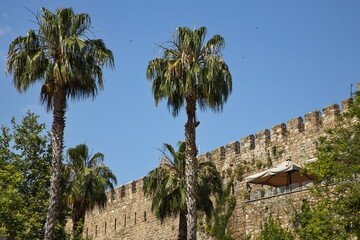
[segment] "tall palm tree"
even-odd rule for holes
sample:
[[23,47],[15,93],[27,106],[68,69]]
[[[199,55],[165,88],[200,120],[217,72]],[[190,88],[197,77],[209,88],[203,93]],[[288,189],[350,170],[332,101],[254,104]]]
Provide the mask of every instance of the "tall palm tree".
[[89,14],[75,14],[71,8],[62,8],[53,13],[42,7],[41,14],[35,15],[38,30],[29,30],[27,35],[16,38],[9,46],[7,61],[7,72],[13,75],[13,83],[19,92],[25,91],[33,84],[38,81],[42,84],[40,96],[42,104],[46,105],[48,111],[53,111],[52,137],[52,152],[51,183],[49,205],[45,228],[45,240],[53,239],[55,223],[57,219],[60,191],[61,165],[63,146],[63,137],[65,125],[65,114],[68,98],[75,99],[80,99],[88,97],[95,97],[99,89],[103,88],[102,66],[114,67],[113,53],[107,48],[101,39],[89,39],[86,35],[90,33],[91,23]]
[[82,234],[85,218],[85,214],[87,210],[91,210],[96,206],[102,208],[106,205],[107,201],[106,191],[110,189],[113,190],[117,180],[116,177],[109,168],[104,165],[104,155],[101,153],[97,153],[92,156],[89,153],[88,147],[84,144],[80,144],[73,148],[69,148],[66,155],[67,157],[66,171],[69,177],[67,185],[66,200],[72,211],[73,231],[78,234]]
[[220,35],[216,35],[206,42],[205,39],[207,30],[204,26],[194,30],[184,27],[178,27],[173,39],[160,47],[164,50],[162,58],[157,58],[150,61],[147,68],[147,77],[148,81],[152,81],[152,90],[156,107],[162,99],[167,99],[167,104],[174,117],[178,115],[179,111],[184,104],[187,116],[187,121],[185,125],[185,129],[186,149],[185,153],[186,165],[185,169],[186,179],[187,224],[188,228],[188,239],[192,240],[196,239],[196,182],[196,157],[197,153],[196,146],[196,127],[200,124],[196,119],[196,114],[197,104],[202,111],[208,107],[215,112],[221,111],[223,106],[232,90],[232,79],[227,65],[222,57],[221,52],[225,44],[224,40]]
[[[178,151],[176,152],[172,146],[168,144],[164,144],[165,151],[162,151],[164,155],[159,167],[149,172],[147,179],[144,186],[144,191],[146,195],[153,197],[151,210],[155,212],[157,217],[162,221],[166,217],[179,214],[179,230],[178,239],[181,240],[187,239],[187,234],[186,211],[187,213],[185,194],[185,142],[180,141],[178,144]],[[200,162],[196,168],[197,173],[197,188],[199,193],[196,200],[197,209],[206,213],[206,215],[211,216],[213,209],[213,205],[210,196],[214,193],[219,193],[222,189],[222,184],[220,175],[217,171],[215,165],[211,162]],[[172,157],[166,156],[166,151],[170,153]]]

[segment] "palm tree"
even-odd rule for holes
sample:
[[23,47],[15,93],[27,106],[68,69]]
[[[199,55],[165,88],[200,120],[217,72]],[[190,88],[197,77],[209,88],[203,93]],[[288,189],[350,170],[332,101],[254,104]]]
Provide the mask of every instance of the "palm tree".
[[104,155],[101,153],[97,153],[92,156],[89,153],[88,148],[85,144],[81,144],[73,148],[69,148],[66,155],[67,157],[66,171],[69,177],[68,179],[66,195],[66,201],[72,210],[73,232],[77,234],[82,234],[85,218],[85,214],[87,210],[91,210],[96,206],[102,208],[106,205],[107,201],[106,191],[110,189],[113,190],[117,181],[116,177],[109,168],[104,165]]
[[[179,230],[178,239],[180,240],[187,239],[187,232],[186,211],[187,213],[185,194],[185,142],[178,142],[178,151],[176,152],[172,146],[168,144],[164,144],[164,148],[172,155],[169,158],[163,150],[163,157],[159,167],[149,172],[144,185],[144,191],[146,195],[153,197],[151,210],[155,212],[157,217],[162,221],[166,217],[179,214]],[[199,193],[196,202],[198,210],[205,212],[207,216],[211,216],[213,209],[213,205],[210,196],[214,193],[219,193],[222,188],[221,178],[215,166],[212,162],[200,162],[196,168],[197,174],[197,188]]]
[[27,35],[18,37],[10,44],[7,59],[7,72],[13,75],[13,84],[19,92],[26,91],[30,86],[38,81],[42,84],[40,96],[42,104],[46,105],[48,111],[53,111],[52,137],[52,148],[51,185],[48,211],[45,228],[45,240],[53,239],[54,228],[57,218],[60,192],[61,166],[63,146],[63,139],[65,123],[65,114],[68,98],[75,99],[80,99],[88,97],[95,97],[99,89],[103,88],[102,66],[114,67],[113,53],[107,48],[101,39],[89,39],[86,35],[90,33],[91,23],[89,14],[75,14],[71,8],[62,8],[57,10],[55,14],[42,7],[41,14],[35,15],[38,31],[32,30],[28,31]]
[[221,51],[224,47],[225,43],[223,38],[219,35],[213,36],[210,40],[205,43],[207,29],[204,26],[194,30],[184,27],[177,27],[177,31],[172,40],[161,46],[163,50],[163,54],[162,58],[157,58],[150,61],[147,68],[147,77],[148,81],[152,81],[152,90],[156,107],[161,99],[167,99],[167,104],[174,117],[178,115],[179,111],[184,104],[187,116],[187,121],[185,125],[185,129],[186,149],[185,154],[186,192],[187,212],[188,240],[196,239],[196,182],[197,151],[196,148],[196,127],[200,124],[196,119],[196,114],[197,104],[202,111],[208,107],[215,112],[221,111],[223,106],[232,90],[232,79],[227,65],[222,58]]

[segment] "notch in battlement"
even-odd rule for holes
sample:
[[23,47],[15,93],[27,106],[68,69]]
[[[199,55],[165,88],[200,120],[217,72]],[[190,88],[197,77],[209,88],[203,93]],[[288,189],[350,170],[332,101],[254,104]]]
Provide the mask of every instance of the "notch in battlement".
[[219,147],[213,150],[211,153],[212,158],[214,158],[221,159],[221,160],[225,158],[225,149],[222,145],[221,147]]
[[234,141],[226,145],[225,150],[225,155],[227,156],[233,154],[240,154],[240,143],[238,141]]
[[305,131],[310,132],[318,132],[322,126],[322,121],[321,112],[317,110],[314,111],[306,114],[305,115]]
[[299,117],[294,118],[288,121],[288,130],[289,134],[297,134],[304,131],[305,129],[304,125],[303,118],[299,116]]
[[254,135],[250,135],[245,137],[240,140],[241,153],[245,153],[249,152],[254,149],[255,149],[255,139]]
[[345,112],[349,110],[350,107],[353,102],[353,99],[352,98],[348,98],[342,101],[342,111],[340,112]]
[[281,123],[276,125],[271,128],[271,142],[276,142],[280,141],[287,136],[287,130],[286,125],[285,123]]
[[220,170],[222,167],[224,162],[225,156],[225,148],[222,146],[215,149],[211,152],[211,160]]
[[270,137],[270,130],[266,129],[261,131],[260,131],[255,134],[255,146],[258,147],[265,148],[269,146],[271,140]]
[[340,114],[340,109],[338,104],[334,104],[323,108],[323,117],[322,115],[323,127],[325,129],[327,129],[335,127],[335,125],[336,121]]
[[206,152],[208,153],[201,154],[197,156],[198,162],[200,162],[211,161],[212,157],[212,156],[210,152]]

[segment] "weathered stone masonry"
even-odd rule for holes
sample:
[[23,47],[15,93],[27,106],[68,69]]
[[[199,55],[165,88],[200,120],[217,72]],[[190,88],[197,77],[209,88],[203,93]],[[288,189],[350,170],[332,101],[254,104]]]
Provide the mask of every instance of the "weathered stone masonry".
[[[322,135],[325,129],[333,127],[336,119],[340,113],[340,107],[335,104],[324,108],[322,112],[314,111],[307,114],[303,118],[299,117],[289,120],[287,125],[283,123],[273,126],[270,130],[266,129],[228,144],[224,147],[220,147],[212,151],[198,156],[199,161],[210,160],[215,163],[219,171],[223,173],[225,182],[230,172],[236,172],[239,165],[246,169],[244,177],[263,170],[271,165],[275,166],[287,159],[299,164],[314,157],[318,137]],[[106,208],[102,210],[96,209],[86,215],[85,228],[85,235],[92,236],[94,240],[114,239],[142,240],[177,239],[178,223],[177,218],[170,218],[161,223],[151,211],[151,200],[143,195],[143,178],[127,184],[116,188],[114,195],[110,197]],[[299,206],[303,198],[307,198],[307,190],[254,201],[246,202],[244,195],[246,191],[246,184],[241,179],[234,182],[234,191],[237,201],[237,205],[230,222],[230,230],[234,239],[242,239],[245,234],[254,234],[258,233],[262,222],[271,214],[279,217],[284,225],[288,225],[291,219],[291,205]],[[351,99],[347,99],[342,102],[342,111],[346,111],[349,106]],[[198,239],[210,239],[201,234]]]

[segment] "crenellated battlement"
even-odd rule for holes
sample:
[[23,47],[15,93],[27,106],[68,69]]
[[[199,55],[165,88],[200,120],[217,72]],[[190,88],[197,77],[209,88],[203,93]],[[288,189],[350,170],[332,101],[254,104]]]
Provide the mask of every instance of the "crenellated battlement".
[[[342,101],[342,112],[338,104],[333,104],[323,108],[322,112],[315,110],[304,115],[304,118],[299,116],[288,121],[287,124],[281,123],[273,126],[271,130],[267,129],[262,130],[254,134],[249,135],[240,139],[240,141],[235,141],[228,144],[224,147],[222,146],[215,149],[210,152],[205,153],[198,156],[199,161],[208,160],[214,161],[219,169],[222,169],[224,165],[228,167],[231,163],[226,165],[223,161],[233,159],[236,155],[238,159],[242,159],[242,155],[244,155],[246,159],[249,155],[257,156],[266,153],[272,147],[283,147],[284,151],[292,145],[292,143],[288,141],[300,140],[313,139],[315,135],[320,136],[324,130],[334,127],[337,119],[343,111],[347,111],[351,102],[351,98]],[[293,154],[289,153],[286,155],[293,160]]]
[[[345,99],[341,105],[341,110],[338,104],[333,104],[323,108],[322,111],[313,111],[289,120],[287,124],[281,123],[274,126],[270,129],[265,129],[249,135],[208,152],[198,155],[198,161],[210,161],[214,162],[218,170],[224,173],[228,170],[235,170],[239,164],[247,166],[245,176],[267,167],[271,164],[275,165],[286,160],[290,159],[296,163],[301,163],[315,156],[318,137],[324,134],[324,130],[334,127],[340,114],[349,110],[352,99]],[[114,190],[114,194],[108,193],[109,201],[106,208],[102,210],[97,209],[87,215],[85,224],[86,233],[95,240],[110,239],[176,239],[178,223],[176,218],[166,219],[163,225],[151,211],[151,198],[144,196],[143,187],[146,177],[144,177],[118,187]],[[244,233],[252,229],[256,229],[263,219],[271,212],[277,215],[276,204],[271,205],[271,211],[265,210],[264,215],[254,216],[253,211],[239,203],[244,203],[243,192],[246,188],[244,182],[237,180],[234,185],[234,192],[238,202],[230,224],[230,229],[236,239],[241,239]]]
[[[348,110],[351,103],[351,98],[342,101],[342,111],[338,104],[333,104],[323,108],[322,112],[316,110],[305,114],[304,118],[300,116],[289,120],[287,124],[281,123],[273,126],[271,130],[267,129],[262,130],[254,134],[249,135],[240,139],[240,141],[234,141],[224,146],[219,147],[209,152],[198,155],[199,161],[213,161],[219,169],[227,168],[236,163],[235,159],[242,159],[242,155],[248,156],[252,154],[254,156],[266,153],[269,148],[288,144],[291,144],[287,142],[296,139],[304,139],[313,138],[314,134],[319,137],[319,133],[334,126],[341,113]],[[115,199],[118,200],[136,198],[140,195],[143,197],[143,189],[144,177],[120,186],[115,189]],[[225,164],[228,160],[233,160],[234,162]],[[292,158],[291,154],[287,155]]]
[[143,185],[146,178],[144,177],[143,177],[136,180],[130,182],[124,185],[119,186],[115,188],[113,193],[112,194],[109,190],[108,194],[109,198],[109,202],[114,201],[126,201],[130,199],[135,199],[139,197],[139,194],[142,198],[144,194],[143,191]]

